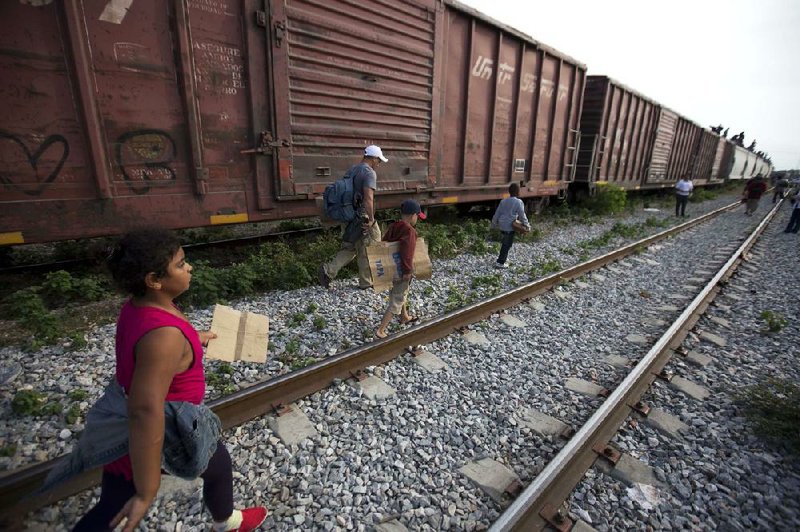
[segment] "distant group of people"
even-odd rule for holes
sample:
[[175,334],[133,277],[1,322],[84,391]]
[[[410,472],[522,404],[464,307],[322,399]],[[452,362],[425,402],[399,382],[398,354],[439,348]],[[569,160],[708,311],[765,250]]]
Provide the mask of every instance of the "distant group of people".
[[[745,216],[752,216],[756,211],[762,197],[769,188],[765,179],[760,173],[745,183],[742,193],[742,201],[745,205]],[[693,191],[694,186],[688,174],[681,177],[675,186],[675,195],[676,199],[675,216],[684,217],[687,203]],[[797,233],[800,227],[800,185],[788,193],[793,209],[789,224],[784,232],[791,233]],[[773,204],[787,196],[790,186],[788,180],[781,178],[774,184]]]

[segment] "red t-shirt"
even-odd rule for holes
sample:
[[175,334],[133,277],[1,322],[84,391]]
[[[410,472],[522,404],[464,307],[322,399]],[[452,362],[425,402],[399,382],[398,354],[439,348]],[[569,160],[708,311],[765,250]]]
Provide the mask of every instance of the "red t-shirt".
[[403,220],[399,220],[391,225],[383,237],[383,241],[390,242],[399,242],[401,259],[402,274],[413,273],[413,260],[417,238],[416,231],[413,227]]

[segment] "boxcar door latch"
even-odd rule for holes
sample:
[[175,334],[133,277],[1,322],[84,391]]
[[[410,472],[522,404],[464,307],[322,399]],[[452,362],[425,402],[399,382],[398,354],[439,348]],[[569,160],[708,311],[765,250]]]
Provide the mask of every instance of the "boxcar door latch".
[[260,154],[272,152],[274,149],[282,147],[289,147],[289,142],[283,139],[275,140],[270,132],[262,131],[260,134],[260,141],[259,145],[253,148],[249,149],[240,150],[240,154]]

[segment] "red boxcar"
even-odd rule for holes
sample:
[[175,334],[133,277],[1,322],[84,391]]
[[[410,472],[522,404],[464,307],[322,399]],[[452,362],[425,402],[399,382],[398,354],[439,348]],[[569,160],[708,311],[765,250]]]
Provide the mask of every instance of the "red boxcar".
[[0,4],[0,55],[2,106],[0,133],[0,245],[112,234],[145,223],[177,228],[317,215],[315,200],[329,183],[360,158],[364,145],[378,143],[391,160],[379,169],[378,208],[392,207],[411,195],[426,205],[499,199],[510,181],[522,182],[524,198],[562,194],[573,177],[585,72],[584,65],[455,2],[428,0],[354,4],[345,0],[174,0],[167,2],[119,0],[85,0],[81,2],[38,2],[38,7],[11,0]]
[[597,183],[608,183],[629,189],[639,189],[645,179],[653,150],[653,140],[662,108],[659,104],[605,76],[587,76],[581,124],[581,143],[574,185],[592,188]]

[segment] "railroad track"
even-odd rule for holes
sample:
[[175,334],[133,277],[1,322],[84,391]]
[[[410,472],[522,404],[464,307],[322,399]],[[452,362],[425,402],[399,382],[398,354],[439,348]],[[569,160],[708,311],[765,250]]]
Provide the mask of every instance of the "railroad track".
[[[281,238],[301,236],[321,232],[327,228],[322,226],[259,234],[234,238],[221,239],[204,242],[191,243],[181,246],[186,250],[194,250],[220,248],[226,248],[245,245],[254,245],[275,240]],[[0,268],[0,275],[23,274],[43,274],[62,269],[72,269],[95,262],[96,257],[86,257],[39,263],[15,265]]]
[[[336,380],[359,375],[364,368],[384,363],[407,351],[409,347],[430,342],[483,319],[492,314],[543,293],[560,283],[574,279],[672,235],[700,224],[735,206],[734,204],[578,265],[507,292],[428,321],[379,341],[344,352],[302,369],[267,381],[213,402],[211,406],[220,416],[226,428],[236,426],[279,409],[285,405],[325,388]],[[0,507],[7,517],[11,509],[17,517],[29,510],[43,506],[92,486],[100,478],[97,471],[82,476],[43,497],[25,500],[25,496],[35,490],[54,463],[49,461],[14,473],[0,479]],[[567,480],[552,484],[552,479],[560,477],[551,473],[550,465],[525,491],[495,525],[499,529],[524,529],[530,523],[541,525],[546,518],[557,524],[559,520],[557,513],[545,518],[548,511],[542,508],[558,508],[554,501],[563,494]],[[663,366],[663,355],[696,320],[693,316],[707,305],[707,299],[713,297],[714,287],[708,286],[679,317],[689,317],[680,325],[673,324],[667,332],[672,338],[662,337],[651,352],[660,346],[658,355],[648,354],[643,361],[652,359],[649,366],[639,372],[648,378],[657,365]],[[587,462],[585,438],[595,442],[613,433],[612,421],[626,417],[625,407],[609,407],[607,402],[590,421],[594,420],[602,410],[600,429],[581,429],[565,449],[576,447],[577,464]],[[643,385],[638,384],[627,386],[630,376],[612,395],[608,401],[621,396],[626,400],[616,403],[626,405]],[[735,265],[745,249],[744,245],[726,264],[729,269]],[[714,284],[729,274],[721,270],[712,280]],[[543,484],[545,472],[550,483]],[[563,468],[571,471],[576,466],[570,465]],[[534,487],[535,498],[529,495]],[[624,385],[628,391],[620,392]]]

